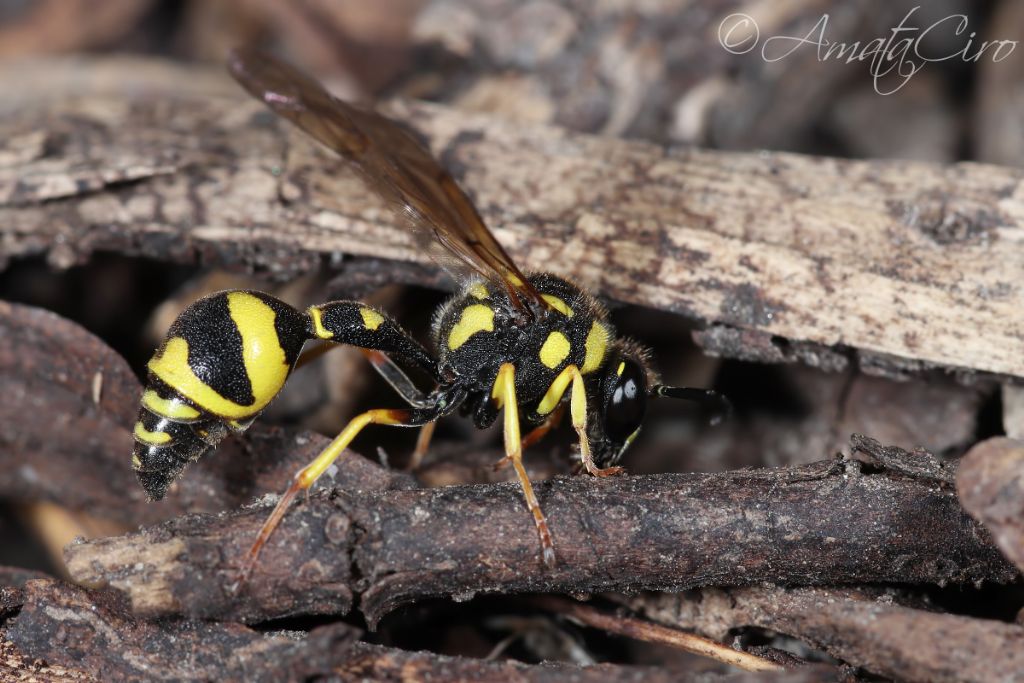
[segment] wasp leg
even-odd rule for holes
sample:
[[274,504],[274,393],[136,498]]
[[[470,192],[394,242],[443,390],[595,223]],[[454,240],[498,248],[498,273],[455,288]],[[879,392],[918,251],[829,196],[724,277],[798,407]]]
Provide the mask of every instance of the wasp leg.
[[[399,367],[384,354],[379,351],[360,349],[374,368],[404,400],[415,407],[424,407],[429,404],[429,399],[422,393],[408,377],[403,370]],[[418,468],[429,449],[429,445],[437,422],[429,422],[421,427],[414,450],[406,467],[406,471],[414,471]]]
[[555,379],[539,403],[537,409],[538,414],[548,414],[559,405],[566,389],[571,381],[570,412],[573,426],[577,433],[580,442],[581,460],[586,471],[592,475],[601,477],[619,474],[623,471],[622,467],[599,468],[594,463],[587,434],[587,408],[585,383],[581,372],[576,365],[568,365]]
[[380,376],[409,404],[415,407],[426,407],[430,404],[430,400],[411,380],[401,368],[384,353],[376,350],[361,348],[360,350]]
[[429,448],[437,422],[435,421],[422,426],[418,435],[414,450],[405,471],[417,471],[429,449]]
[[492,397],[504,413],[504,443],[507,457],[511,460],[519,479],[528,508],[532,514],[540,541],[543,561],[550,568],[555,566],[556,557],[549,528],[522,462],[522,446],[520,432],[518,406],[514,381],[515,367],[510,363],[505,363],[500,368],[492,390]]
[[241,567],[240,584],[244,582],[256,564],[260,551],[284,517],[291,503],[300,491],[308,491],[313,484],[335,461],[365,426],[375,424],[409,427],[424,425],[452,412],[465,397],[465,391],[460,387],[451,387],[446,391],[440,391],[434,394],[434,405],[424,408],[394,409],[381,409],[371,410],[356,416],[314,460],[295,475],[291,484],[261,528]]
[[310,337],[382,352],[424,370],[440,385],[441,381],[436,362],[425,349],[392,319],[385,314],[363,303],[348,301],[336,301],[310,307],[307,311]]
[[565,405],[559,405],[544,421],[525,436],[522,440],[522,447],[525,449],[530,447],[541,441],[551,430],[559,426],[564,415],[565,409]]
[[[545,418],[543,422],[526,435],[522,440],[522,447],[524,450],[534,445],[543,439],[549,431],[559,426],[564,415],[565,409],[564,404],[559,404],[557,408]],[[494,471],[499,471],[512,462],[509,457],[505,456],[493,465]]]

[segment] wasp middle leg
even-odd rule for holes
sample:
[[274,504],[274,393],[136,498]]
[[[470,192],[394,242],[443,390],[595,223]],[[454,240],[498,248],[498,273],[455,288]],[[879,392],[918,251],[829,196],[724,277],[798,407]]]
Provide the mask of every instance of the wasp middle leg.
[[556,558],[550,530],[535,494],[527,473],[522,463],[522,441],[520,433],[519,413],[514,381],[515,367],[510,363],[505,363],[500,368],[492,390],[492,397],[504,412],[504,442],[506,453],[516,471],[528,508],[533,516],[542,549],[542,559],[549,568],[555,567]]

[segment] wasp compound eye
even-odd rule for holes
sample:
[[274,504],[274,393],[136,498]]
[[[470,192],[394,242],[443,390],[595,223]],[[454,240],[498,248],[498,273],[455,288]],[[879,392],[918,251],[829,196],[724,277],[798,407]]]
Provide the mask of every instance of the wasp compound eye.
[[625,443],[641,425],[645,412],[647,395],[646,374],[643,368],[634,361],[627,359],[621,361],[606,378],[604,391],[603,418],[605,434],[612,442]]

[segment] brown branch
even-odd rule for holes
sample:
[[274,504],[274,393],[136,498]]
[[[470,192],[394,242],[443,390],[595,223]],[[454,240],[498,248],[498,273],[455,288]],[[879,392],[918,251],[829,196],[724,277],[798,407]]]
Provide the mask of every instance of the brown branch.
[[680,595],[647,595],[628,600],[630,606],[654,620],[680,628],[694,629],[713,638],[723,638],[732,629],[749,626],[766,628],[798,638],[846,662],[887,678],[915,683],[978,683],[1019,680],[1024,667],[1024,626],[917,609],[895,604],[893,592],[881,589],[865,589],[749,587],[724,590],[710,589]]
[[[319,492],[295,507],[264,551],[257,571],[242,591],[232,593],[237,567],[268,511],[265,505],[216,517],[188,516],[136,534],[87,542],[67,548],[66,559],[72,577],[90,584],[110,584],[127,593],[137,613],[152,615],[184,614],[199,617],[255,621],[291,614],[345,612],[357,602],[371,624],[401,603],[441,595],[465,598],[480,592],[587,592],[646,589],[675,590],[708,585],[745,585],[765,582],[819,585],[846,582],[940,583],[1012,580],[1017,574],[959,506],[954,493],[938,481],[888,470],[868,475],[852,462],[831,461],[798,467],[710,474],[558,479],[540,483],[537,490],[552,527],[560,560],[557,569],[546,572],[538,562],[536,538],[514,483],[425,490]],[[931,456],[903,453],[908,461]],[[866,439],[861,448],[879,446]]]
[[[714,353],[776,361],[800,358],[813,363],[842,364],[852,349],[862,364],[896,372],[941,367],[1024,376],[1021,329],[1015,323],[1024,293],[1019,277],[1024,245],[1001,235],[1021,230],[1024,220],[1007,198],[1019,194],[1024,171],[974,164],[939,166],[910,162],[819,159],[789,154],[732,154],[599,138],[420,104],[394,106],[391,113],[414,125],[471,192],[511,254],[527,268],[554,268],[618,299],[682,313],[711,326],[699,339]],[[68,266],[100,248],[168,260],[241,265],[284,279],[337,252],[403,260],[426,258],[342,165],[210,72],[138,61],[90,62],[84,84],[82,62],[43,62],[0,70],[0,86],[19,93],[0,127],[4,156],[18,163],[0,171],[0,248],[4,257],[47,252],[52,263]]]
[[[489,661],[411,652],[358,641],[359,630],[341,623],[314,629],[301,639],[279,633],[261,633],[237,624],[169,620],[153,621],[137,619],[127,612],[123,603],[113,591],[88,591],[44,578],[26,583],[16,616],[7,619],[0,631],[0,672],[35,672],[60,680],[201,680],[306,681],[324,677],[344,681],[385,680],[428,680],[611,681],[685,681],[707,680],[695,674],[651,668],[608,665],[579,666],[561,663],[531,665],[513,661]],[[807,682],[837,680],[834,671],[812,668],[806,671],[784,672],[755,680]],[[752,680],[745,676],[722,676],[723,683]]]

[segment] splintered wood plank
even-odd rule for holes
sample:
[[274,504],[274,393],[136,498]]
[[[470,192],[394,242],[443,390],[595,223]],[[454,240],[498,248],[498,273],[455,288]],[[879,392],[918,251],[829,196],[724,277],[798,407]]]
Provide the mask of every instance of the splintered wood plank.
[[[945,166],[903,161],[854,161],[769,152],[735,153],[676,148],[572,133],[554,127],[525,125],[428,104],[398,102],[387,111],[413,126],[471,194],[498,237],[522,267],[568,275],[612,298],[681,313],[710,328],[700,339],[714,353],[768,359],[802,343],[843,357],[890,360],[897,367],[958,369],[1024,377],[1024,170],[966,163]],[[60,267],[79,262],[98,249],[211,265],[237,265],[285,279],[320,263],[324,255],[351,254],[412,261],[426,259],[381,204],[341,162],[227,83],[203,70],[122,59],[37,62],[31,68],[33,86],[23,86],[0,123],[0,258],[45,253]],[[27,66],[0,68],[0,85],[24,84]],[[73,77],[91,68],[100,73],[83,86]]]

